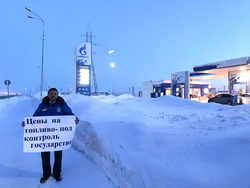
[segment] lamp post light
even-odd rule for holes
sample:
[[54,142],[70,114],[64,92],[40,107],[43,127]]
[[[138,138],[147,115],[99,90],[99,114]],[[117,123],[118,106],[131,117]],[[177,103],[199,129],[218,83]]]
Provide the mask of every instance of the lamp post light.
[[42,18],[33,12],[27,7],[25,7],[26,10],[30,12],[37,17],[28,16],[28,18],[40,20],[41,21],[43,26],[42,39],[42,58],[41,73],[41,94],[40,94],[42,97],[43,87],[43,69],[44,53],[44,22]]
[[111,62],[110,66],[112,67],[110,68],[114,68],[115,67],[115,63]]
[[110,67],[111,67],[113,72],[113,76],[111,88],[111,94],[114,94],[114,90],[115,86],[114,81],[115,83],[115,74],[114,67],[115,69],[115,64],[116,63],[112,62],[110,63]]
[[113,51],[115,50],[111,50],[107,52],[110,54],[115,52]]

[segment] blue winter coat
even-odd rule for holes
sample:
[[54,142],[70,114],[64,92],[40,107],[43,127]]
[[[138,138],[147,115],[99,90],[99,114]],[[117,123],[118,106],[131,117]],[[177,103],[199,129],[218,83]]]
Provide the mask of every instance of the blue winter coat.
[[39,105],[37,109],[33,115],[34,116],[50,116],[71,115],[75,115],[72,112],[72,111],[69,106],[68,106],[64,100],[64,99],[59,96],[57,98],[55,103],[50,105],[48,96],[46,97],[44,97],[41,104]]

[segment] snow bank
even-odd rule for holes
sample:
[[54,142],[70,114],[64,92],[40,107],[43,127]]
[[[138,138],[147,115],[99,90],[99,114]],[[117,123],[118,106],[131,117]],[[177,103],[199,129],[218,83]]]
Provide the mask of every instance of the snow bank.
[[[236,133],[242,137],[242,131],[249,130],[248,125],[249,121],[246,117],[250,110],[247,105],[234,107],[215,104],[206,104],[170,96],[153,99],[146,99],[126,97],[95,97],[95,106],[89,105],[87,101],[92,99],[86,99],[87,107],[80,110],[85,112],[85,117],[81,117],[82,122],[77,129],[74,145],[76,149],[88,155],[93,161],[99,165],[117,186],[122,187],[184,187],[189,184],[192,187],[229,187],[232,185],[242,185],[242,187],[250,185],[250,181],[235,172],[235,168],[240,172],[246,173],[246,169],[242,160],[250,161],[246,156],[250,155],[249,151],[245,145],[239,150],[237,145],[238,141],[233,141]],[[240,151],[236,156],[235,151]],[[239,163],[239,167],[233,164]],[[230,158],[230,160],[225,160],[225,158]],[[232,178],[232,182],[227,180]],[[227,168],[227,172],[223,171]]]
[[[114,187],[108,182],[112,181],[117,187],[168,187],[172,188],[191,187],[222,188],[220,187],[245,188],[250,187],[249,171],[250,155],[249,145],[250,141],[250,110],[249,105],[229,106],[210,103],[201,103],[171,96],[167,96],[155,99],[145,99],[124,95],[119,97],[107,96],[90,97],[79,95],[69,95],[63,97],[80,120],[74,139],[73,147],[85,155],[76,154],[75,150],[71,149],[65,152],[63,168],[63,174],[67,177],[58,185],[54,183],[47,185],[53,187],[83,186],[83,183],[87,187]],[[0,142],[5,144],[1,144],[0,148],[5,154],[0,157],[0,187],[14,187],[19,183],[21,187],[31,187],[38,184],[41,175],[40,154],[23,154],[22,149],[23,130],[20,124],[24,117],[31,116],[41,101],[40,95],[32,98],[27,96],[0,100],[0,119],[2,123],[0,127]],[[92,180],[97,180],[101,176],[99,172],[93,170],[93,163],[87,165],[85,156],[96,164],[109,177],[110,181],[105,178],[94,182]],[[92,171],[99,175],[91,175]]]

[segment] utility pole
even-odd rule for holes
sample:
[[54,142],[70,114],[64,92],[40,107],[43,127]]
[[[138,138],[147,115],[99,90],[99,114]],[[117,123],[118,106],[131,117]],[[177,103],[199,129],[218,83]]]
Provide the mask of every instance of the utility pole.
[[92,40],[92,33],[90,27],[90,25],[88,25],[88,31],[86,33],[86,40],[87,44],[89,41],[91,45],[91,66],[92,72],[91,70],[92,74],[91,89],[91,93],[94,93],[94,95],[99,95],[98,83],[97,82],[95,70],[94,65],[93,59],[92,56],[93,58],[92,45],[93,45]]

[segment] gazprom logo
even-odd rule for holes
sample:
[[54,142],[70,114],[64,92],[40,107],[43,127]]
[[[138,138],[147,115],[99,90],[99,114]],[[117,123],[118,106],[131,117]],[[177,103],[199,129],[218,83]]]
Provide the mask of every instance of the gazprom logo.
[[79,49],[79,53],[82,55],[86,55],[87,53],[86,48],[86,44],[84,44],[84,46]]
[[182,76],[176,75],[172,75],[175,77],[172,79],[172,83],[175,85],[180,81]]

